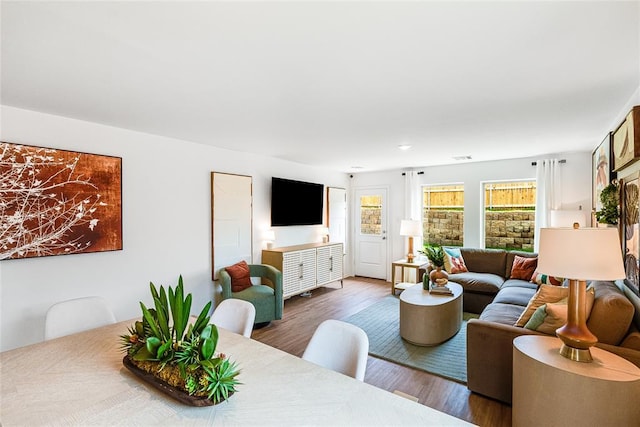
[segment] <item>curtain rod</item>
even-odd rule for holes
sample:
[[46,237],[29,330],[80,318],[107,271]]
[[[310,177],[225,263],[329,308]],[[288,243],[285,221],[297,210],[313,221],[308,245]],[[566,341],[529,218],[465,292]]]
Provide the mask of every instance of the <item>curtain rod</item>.
[[[425,173],[422,171],[417,172],[418,175],[421,175]],[[404,176],[407,174],[404,172],[403,171],[402,176]]]
[[[558,161],[560,162],[559,163],[563,164],[567,162],[567,160],[566,159],[562,159]],[[531,162],[532,167],[537,165],[537,162],[535,161],[533,162]]]

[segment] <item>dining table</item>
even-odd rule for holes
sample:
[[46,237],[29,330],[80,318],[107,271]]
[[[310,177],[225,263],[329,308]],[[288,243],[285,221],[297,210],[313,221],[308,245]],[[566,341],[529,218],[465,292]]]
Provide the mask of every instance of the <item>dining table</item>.
[[120,337],[137,318],[7,351],[0,353],[1,394],[0,399],[0,422],[2,426],[73,425],[155,425],[261,425],[294,426],[329,425],[421,425],[448,426],[469,424],[465,421],[350,377],[327,369],[257,341],[220,328],[217,352],[222,352],[238,365],[241,371],[237,378],[241,384],[229,399],[216,405],[201,407],[190,406],[173,399],[140,379],[123,365],[124,354],[120,347]]

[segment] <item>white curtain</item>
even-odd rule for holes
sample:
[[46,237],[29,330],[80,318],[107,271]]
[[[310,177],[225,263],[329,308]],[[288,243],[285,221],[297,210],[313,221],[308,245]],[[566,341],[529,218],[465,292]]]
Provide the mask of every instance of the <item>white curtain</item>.
[[[422,221],[422,217],[421,212],[422,208],[421,187],[417,171],[407,171],[405,174],[405,206],[403,219],[408,219]],[[414,251],[421,250],[423,245],[422,240],[422,236],[414,237]]]
[[536,190],[537,194],[536,201],[536,205],[534,239],[534,251],[538,253],[539,245],[540,228],[550,227],[550,211],[560,208],[561,198],[561,183],[560,164],[558,159],[537,160],[536,179],[537,185]]

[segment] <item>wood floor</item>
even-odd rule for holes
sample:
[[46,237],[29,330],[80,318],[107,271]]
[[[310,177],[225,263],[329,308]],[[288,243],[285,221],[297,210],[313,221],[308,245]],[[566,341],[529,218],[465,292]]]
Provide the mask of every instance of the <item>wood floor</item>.
[[[318,324],[327,319],[342,319],[356,313],[390,294],[390,284],[384,281],[357,277],[345,279],[343,289],[338,282],[312,291],[311,297],[293,297],[285,301],[283,320],[271,322],[268,326],[253,331],[252,338],[297,356],[301,356]],[[370,356],[368,360],[365,382],[388,391],[398,390],[418,398],[420,403],[480,426],[511,426],[511,406],[486,398],[469,391],[466,386],[422,371],[399,365]]]

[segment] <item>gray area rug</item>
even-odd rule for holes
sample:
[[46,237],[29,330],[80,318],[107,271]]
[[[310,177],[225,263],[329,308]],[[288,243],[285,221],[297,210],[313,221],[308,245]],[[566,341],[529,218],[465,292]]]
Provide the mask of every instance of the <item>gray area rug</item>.
[[478,317],[474,314],[464,313],[464,320],[460,331],[448,341],[437,346],[429,347],[416,346],[405,341],[399,335],[399,298],[391,295],[382,300],[343,320],[362,328],[368,336],[370,344],[369,354],[373,356],[403,365],[419,369],[459,382],[466,384],[467,379],[466,360],[466,321],[470,318]]

